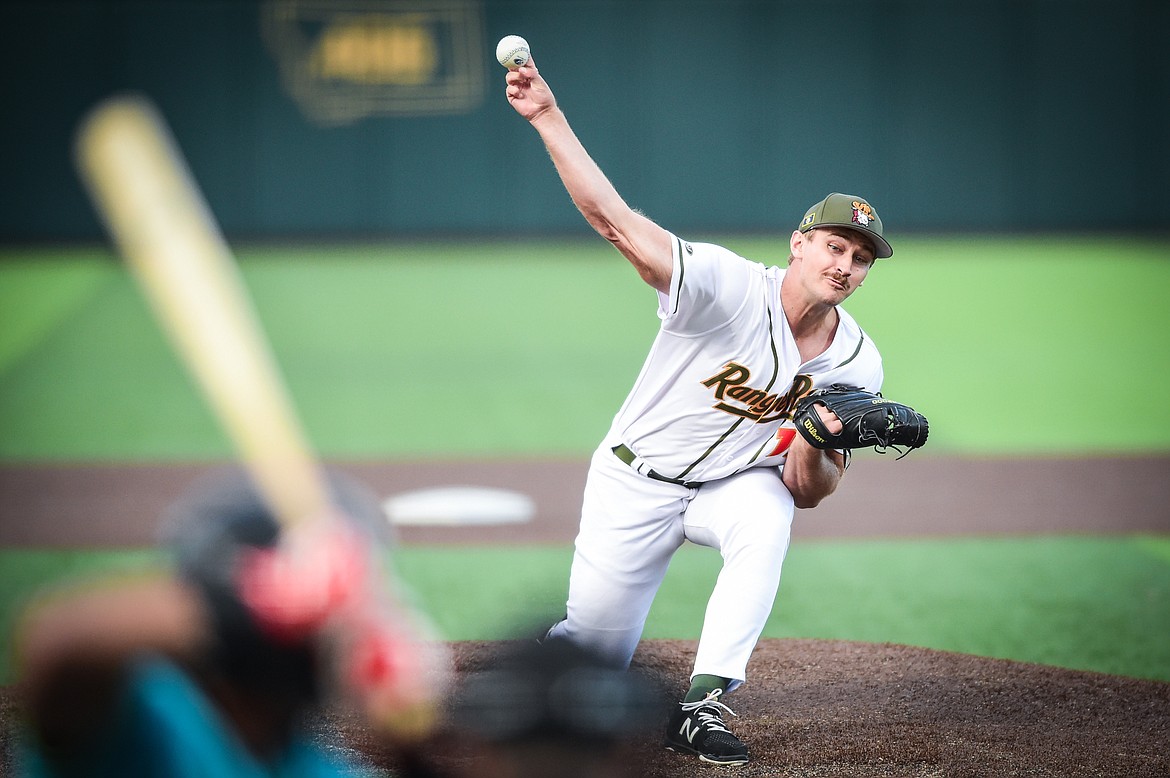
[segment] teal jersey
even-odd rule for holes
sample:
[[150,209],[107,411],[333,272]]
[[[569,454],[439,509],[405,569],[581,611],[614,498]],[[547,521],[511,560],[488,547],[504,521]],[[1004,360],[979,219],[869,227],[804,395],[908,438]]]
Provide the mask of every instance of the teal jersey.
[[27,737],[19,748],[17,774],[29,778],[63,778],[82,775],[99,777],[164,776],[171,778],[332,778],[364,775],[365,771],[354,763],[334,757],[306,734],[293,739],[272,761],[261,761],[244,745],[216,707],[186,673],[172,662],[154,656],[132,662],[122,696],[107,722],[98,724],[92,746],[68,765],[48,760]]

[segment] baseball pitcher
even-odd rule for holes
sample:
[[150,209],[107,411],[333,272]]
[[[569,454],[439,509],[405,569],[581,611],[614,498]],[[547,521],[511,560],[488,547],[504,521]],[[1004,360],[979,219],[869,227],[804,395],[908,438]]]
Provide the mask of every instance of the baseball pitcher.
[[617,666],[628,666],[673,553],[687,540],[719,550],[724,564],[709,600],[688,693],[670,716],[665,745],[717,764],[745,764],[749,749],[727,728],[725,696],[744,682],[748,660],[769,615],[778,587],[795,508],[812,508],[836,490],[851,447],[919,446],[926,440],[926,420],[907,407],[880,398],[883,366],[874,342],[840,304],[862,284],[877,259],[893,255],[876,210],[863,198],[834,192],[810,208],[790,236],[788,268],[767,267],[715,245],[692,242],[673,234],[628,206],[582,146],[532,60],[507,74],[506,99],[538,132],[570,196],[591,226],[616,247],[657,295],[660,330],[633,387],[591,460],[571,572],[566,617],[549,630],[549,639],[567,639],[605,653]]

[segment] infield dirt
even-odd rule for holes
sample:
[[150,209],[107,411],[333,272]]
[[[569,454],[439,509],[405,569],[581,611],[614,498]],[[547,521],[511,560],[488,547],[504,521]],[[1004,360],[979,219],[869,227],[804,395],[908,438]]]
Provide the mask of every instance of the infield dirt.
[[[793,539],[892,536],[910,537],[1055,533],[1170,532],[1170,456],[1027,459],[952,457],[913,454],[901,460],[864,451],[858,454],[836,493],[814,510],[797,512]],[[62,464],[0,465],[0,546],[73,547],[132,547],[154,544],[157,517],[199,475],[218,463],[139,464]],[[535,517],[531,523],[476,527],[403,527],[397,535],[403,544],[562,543],[573,540],[588,462],[574,459],[392,462],[331,462],[331,466],[358,478],[378,494],[388,496],[414,489],[455,485],[495,487],[527,493],[535,502]]]

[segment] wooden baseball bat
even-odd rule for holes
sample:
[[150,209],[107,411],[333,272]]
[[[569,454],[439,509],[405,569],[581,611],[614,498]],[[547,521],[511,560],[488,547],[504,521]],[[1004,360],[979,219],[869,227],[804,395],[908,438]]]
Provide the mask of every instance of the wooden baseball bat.
[[330,515],[330,498],[323,472],[307,441],[228,246],[159,111],[144,97],[130,95],[110,98],[93,109],[79,127],[75,150],[78,169],[98,212],[176,348],[277,519],[287,528]]
[[[80,124],[76,145],[77,166],[97,209],[184,362],[204,394],[272,512],[286,529],[323,528],[336,515],[325,475],[306,438],[231,253],[172,136],[155,106],[140,96],[114,97],[98,105]],[[420,738],[434,726],[446,676],[446,655],[437,644],[424,648],[421,615],[400,606],[392,591],[371,592],[363,565],[347,565],[348,571],[334,570],[339,560],[316,556],[329,553],[327,536],[295,555],[304,566],[283,574],[280,563],[252,570],[258,583],[247,602],[265,617],[287,616],[290,597],[296,604],[293,621],[332,603],[310,591],[306,600],[299,600],[301,579],[332,584],[331,574],[356,573],[358,594],[343,611],[343,629],[350,633],[346,675],[350,686],[360,691],[370,719],[402,739]],[[269,590],[276,597],[263,607]]]

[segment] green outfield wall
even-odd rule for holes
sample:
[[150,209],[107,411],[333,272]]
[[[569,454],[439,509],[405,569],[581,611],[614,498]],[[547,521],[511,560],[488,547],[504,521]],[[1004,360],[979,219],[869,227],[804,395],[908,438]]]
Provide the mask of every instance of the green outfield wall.
[[581,137],[630,202],[678,232],[775,230],[831,190],[865,193],[896,231],[1011,230],[1166,231],[1170,223],[1162,192],[1170,173],[1170,49],[1164,45],[1170,10],[1166,0],[841,0],[805,3],[753,0],[230,0],[152,2],[41,0],[7,3],[0,15],[0,70],[5,120],[0,123],[0,243],[96,239],[99,229],[69,163],[71,138],[78,121],[95,102],[114,92],[136,89],[154,98],[168,117],[220,222],[232,238],[409,234],[551,233],[584,230],[531,130],[507,107],[493,43],[505,33],[523,34]]

